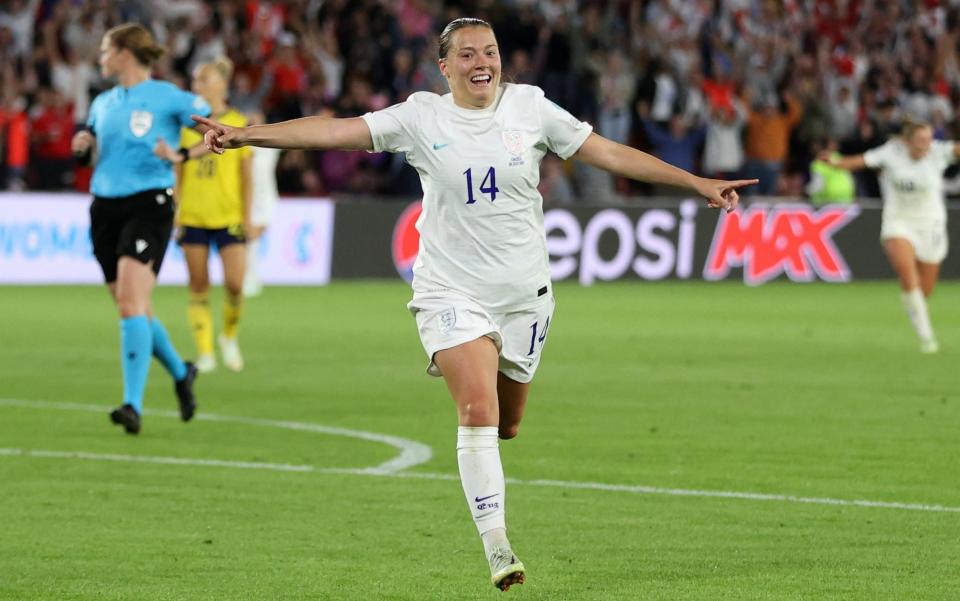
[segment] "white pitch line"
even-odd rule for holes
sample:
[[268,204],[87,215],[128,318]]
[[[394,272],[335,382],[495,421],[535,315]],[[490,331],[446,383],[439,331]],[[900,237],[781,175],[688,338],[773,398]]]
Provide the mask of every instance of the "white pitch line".
[[[645,486],[550,480],[529,480],[507,479],[508,484],[515,485],[620,492],[633,494],[719,498],[821,505],[894,509],[938,513],[960,513],[960,507],[925,504],[827,498],[744,492],[665,488]],[[457,475],[451,474],[418,472],[392,473],[375,471],[368,469],[334,468],[318,468],[314,466],[185,458],[92,453],[79,451],[58,451],[10,448],[0,448],[0,456],[11,456],[157,464],[252,469],[286,472],[338,474],[397,478],[453,481],[459,479]]]
[[[109,461],[254,469],[289,472],[305,472],[438,480],[459,480],[456,475],[450,474],[419,472],[403,472],[407,468],[427,462],[433,456],[430,447],[421,443],[397,437],[298,422],[287,422],[244,417],[201,414],[196,419],[299,430],[356,438],[387,444],[401,450],[401,454],[392,460],[371,468],[319,468],[314,466],[167,457],[159,457],[77,452],[0,448],[0,456],[18,456]],[[960,507],[931,504],[842,499],[747,492],[668,488],[647,486],[552,480],[520,480],[510,478],[506,482],[516,485],[619,492],[634,494],[719,498],[804,504],[892,509],[942,513],[960,513]],[[24,407],[101,412],[108,410],[104,406],[65,403],[0,399],[0,405]],[[145,414],[176,418],[180,415],[175,412],[147,410]]]
[[[401,471],[428,462],[432,457],[432,448],[419,442],[394,436],[300,422],[270,420],[247,417],[199,413],[195,419],[205,421],[271,427],[353,438],[385,444],[393,447],[400,451],[399,455],[379,465],[364,469],[372,474],[387,474]],[[31,401],[0,398],[0,405],[21,407],[106,413],[111,409],[103,406],[63,402]],[[178,418],[180,413],[169,411],[148,410],[143,411],[145,415]]]

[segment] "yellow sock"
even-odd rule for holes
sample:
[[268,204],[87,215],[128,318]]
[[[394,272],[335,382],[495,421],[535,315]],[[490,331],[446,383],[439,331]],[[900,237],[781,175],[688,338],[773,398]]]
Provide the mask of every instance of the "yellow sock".
[[234,297],[227,293],[225,295],[223,315],[224,317],[223,335],[228,338],[237,338],[239,323],[243,310],[243,299],[242,294]]
[[187,311],[188,320],[197,350],[200,355],[213,354],[213,325],[208,296],[206,293],[190,295]]

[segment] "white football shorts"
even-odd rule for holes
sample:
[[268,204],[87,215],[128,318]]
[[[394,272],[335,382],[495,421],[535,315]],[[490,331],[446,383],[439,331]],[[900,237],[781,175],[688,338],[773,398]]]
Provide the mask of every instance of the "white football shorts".
[[250,218],[252,225],[260,227],[267,227],[271,223],[277,202],[275,197],[267,196],[254,197],[250,210]]
[[435,353],[486,336],[495,342],[500,354],[498,370],[512,380],[528,384],[533,378],[539,364],[543,348],[552,323],[556,302],[551,294],[544,295],[535,305],[515,311],[499,313],[489,311],[473,299],[454,292],[442,291],[416,295],[407,306],[416,319],[421,342],[430,360],[427,370],[428,374],[437,377],[443,376],[433,360]]
[[949,243],[947,234],[946,223],[942,221],[931,221],[896,219],[884,219],[881,228],[881,242],[893,238],[900,238],[908,240],[914,248],[917,260],[926,263],[941,263],[946,257],[948,253]]

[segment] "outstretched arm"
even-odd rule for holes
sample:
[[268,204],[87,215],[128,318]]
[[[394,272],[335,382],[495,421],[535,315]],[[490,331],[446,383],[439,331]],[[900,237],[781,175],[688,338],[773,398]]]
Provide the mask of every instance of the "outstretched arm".
[[757,183],[757,179],[728,181],[703,178],[671,165],[653,156],[628,146],[617,143],[593,133],[587,139],[574,156],[588,164],[621,176],[640,181],[665,184],[689,189],[706,198],[711,208],[722,208],[728,211],[734,210],[739,202],[738,188]]
[[225,150],[245,146],[253,146],[288,149],[308,149],[373,150],[373,143],[369,128],[363,118],[344,118],[308,117],[273,124],[252,126],[237,128],[225,125],[211,119],[195,115],[191,117],[197,124],[196,129],[204,134],[204,143],[209,150],[221,155]]
[[828,152],[820,153],[817,158],[824,161],[832,166],[850,171],[862,169],[867,167],[866,163],[862,154],[857,155],[843,156],[838,155]]

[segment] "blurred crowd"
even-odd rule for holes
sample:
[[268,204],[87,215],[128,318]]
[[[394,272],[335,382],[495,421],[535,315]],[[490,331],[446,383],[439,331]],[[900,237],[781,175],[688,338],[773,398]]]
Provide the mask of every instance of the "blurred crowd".
[[[133,20],[148,25],[168,51],[154,74],[188,88],[192,68],[224,55],[236,64],[230,102],[241,111],[262,111],[272,121],[310,115],[355,116],[399,102],[417,90],[448,91],[437,67],[436,35],[447,22],[461,16],[479,16],[493,23],[500,47],[505,81],[540,85],[548,97],[611,139],[639,147],[681,167],[709,175],[761,177],[753,194],[801,197],[811,193],[811,164],[822,149],[857,154],[895,134],[905,117],[932,123],[937,139],[960,139],[960,60],[960,0],[462,0],[7,0],[0,11],[0,185],[9,189],[82,189],[86,182],[71,160],[69,138],[84,121],[92,97],[112,84],[99,78],[97,59],[102,33],[116,24]],[[277,169],[281,192],[288,195],[377,194],[410,197],[420,193],[417,175],[400,156],[354,152],[298,152],[285,152]],[[549,157],[543,162],[541,189],[548,203],[596,202],[673,191],[620,180],[585,166]],[[876,177],[864,172],[854,181],[857,196],[878,196]]]

